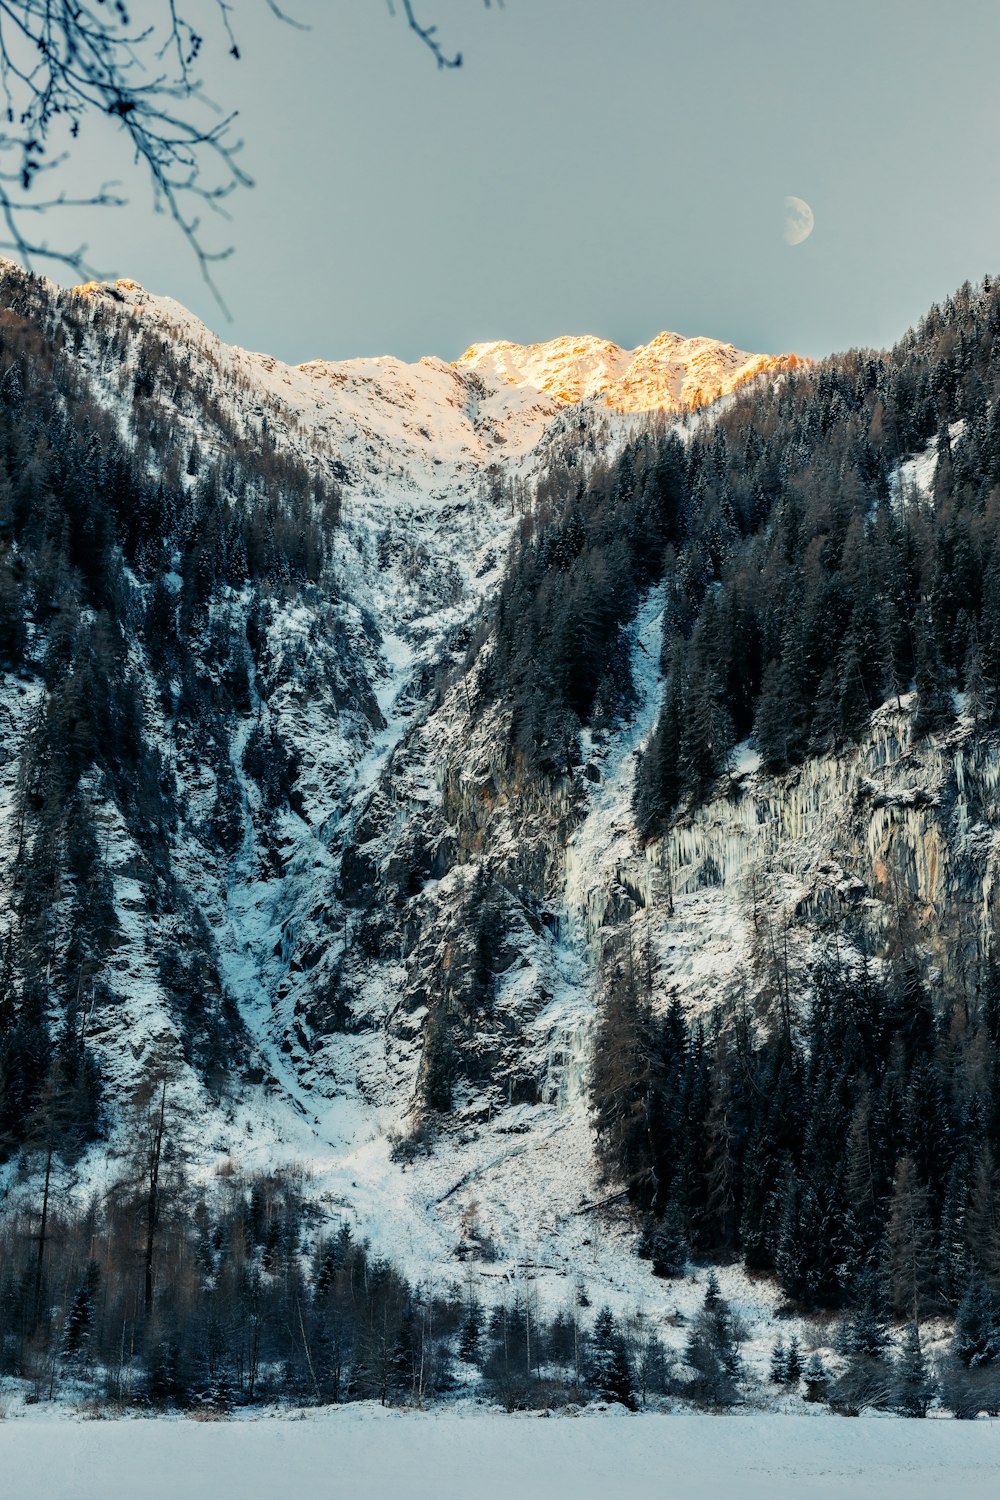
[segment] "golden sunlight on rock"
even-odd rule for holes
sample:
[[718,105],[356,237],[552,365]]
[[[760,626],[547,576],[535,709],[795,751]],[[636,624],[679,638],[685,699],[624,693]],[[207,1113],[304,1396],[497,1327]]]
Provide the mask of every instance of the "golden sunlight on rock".
[[472,345],[455,364],[459,370],[473,371],[498,384],[530,385],[550,398],[570,405],[599,397],[608,408],[621,412],[679,412],[695,409],[726,395],[759,374],[802,366],[807,362],[795,355],[750,354],[708,338],[687,338],[665,331],[646,345],[627,351],[608,341],[589,336],[565,337],[529,346],[500,341]]

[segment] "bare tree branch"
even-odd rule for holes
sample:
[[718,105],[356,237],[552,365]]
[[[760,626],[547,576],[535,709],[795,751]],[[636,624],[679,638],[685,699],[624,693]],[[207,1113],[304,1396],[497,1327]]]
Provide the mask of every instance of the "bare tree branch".
[[[203,0],[145,0],[146,21],[134,26],[126,0],[0,0],[0,84],[4,96],[0,121],[0,250],[12,252],[31,270],[36,261],[54,262],[84,280],[98,274],[87,260],[87,247],[65,248],[34,232],[39,218],[66,209],[122,206],[126,201],[109,182],[84,197],[38,191],[46,175],[65,165],[84,126],[109,117],[126,136],[135,160],[152,182],[155,206],[179,227],[219,305],[225,308],[212,272],[232,251],[232,246],[212,247],[201,222],[207,210],[226,218],[225,201],[236,189],[253,185],[239,160],[243,143],[235,133],[236,112],[223,112],[205,91],[198,69],[206,45],[204,29],[193,24],[192,11],[205,13]],[[434,55],[439,68],[459,68],[463,57],[442,47],[435,25],[418,21],[412,0],[400,0],[408,27]],[[211,11],[229,56],[240,58],[233,19],[239,0],[211,0]],[[306,30],[276,0],[265,2],[279,21]]]
[[[435,58],[439,68],[459,68],[462,64],[462,54],[458,52],[453,54],[446,53],[437,38],[437,27],[433,25],[424,26],[418,21],[413,8],[412,0],[401,0],[403,11],[410,29],[430,50]],[[388,0],[390,14],[395,14],[393,0]]]
[[[437,63],[438,68],[455,69],[462,66],[463,58],[461,52],[451,53],[446,51],[438,38],[436,25],[424,25],[418,19],[414,11],[413,0],[401,0],[404,16],[411,31],[429,48]],[[395,15],[394,0],[386,0],[391,15]],[[484,0],[485,9],[491,9],[492,0]],[[502,8],[503,0],[497,0],[497,8]]]
[[[62,193],[39,199],[35,184],[43,173],[63,165],[86,122],[111,116],[127,136],[135,161],[144,167],[152,183],[157,208],[169,215],[180,229],[217,299],[211,268],[230,253],[230,248],[213,249],[203,236],[202,218],[206,208],[224,216],[223,202],[236,188],[252,185],[238,158],[242,144],[234,132],[235,113],[223,113],[205,91],[197,70],[205,37],[181,7],[183,0],[158,0],[155,19],[134,27],[124,0],[0,0],[0,79],[6,104],[0,138],[0,220],[7,234],[0,246],[17,254],[30,267],[39,259],[57,262],[80,276],[92,274],[84,245],[77,249],[55,247],[29,230],[26,218],[64,208],[103,207],[124,203],[108,183],[88,197],[71,198]],[[231,22],[232,0],[212,0],[232,57],[240,56]],[[267,0],[273,13],[285,19],[275,0]]]

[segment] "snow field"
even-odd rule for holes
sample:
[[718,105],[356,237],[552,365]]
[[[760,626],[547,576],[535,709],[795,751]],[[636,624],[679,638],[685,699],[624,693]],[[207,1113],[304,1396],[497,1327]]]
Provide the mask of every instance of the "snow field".
[[352,1407],[307,1416],[208,1422],[173,1419],[87,1421],[31,1417],[7,1421],[0,1429],[3,1494],[19,1500],[216,1500],[231,1494],[250,1500],[286,1496],[306,1500],[604,1500],[805,1500],[994,1500],[1000,1468],[1000,1426],[991,1422],[821,1421],[757,1414],[723,1420],[706,1415],[630,1416],[619,1410],[549,1418],[465,1412],[442,1415]]

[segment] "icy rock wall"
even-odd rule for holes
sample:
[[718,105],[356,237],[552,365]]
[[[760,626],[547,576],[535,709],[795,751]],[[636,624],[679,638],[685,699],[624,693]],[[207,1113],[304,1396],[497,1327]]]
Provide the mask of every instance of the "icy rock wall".
[[506,725],[499,729],[491,723],[477,738],[468,755],[444,762],[439,774],[443,816],[456,834],[456,858],[461,862],[485,857],[539,903],[551,898],[562,886],[566,842],[580,809],[579,788],[568,776],[554,782],[525,774],[519,757],[511,750]]
[[752,883],[789,876],[802,892],[797,914],[806,920],[855,912],[878,944],[898,921],[898,910],[913,905],[922,938],[944,971],[991,950],[998,911],[997,860],[1000,843],[1000,751],[996,741],[962,719],[949,734],[914,741],[910,700],[879,710],[863,743],[840,753],[817,756],[781,778],[755,773],[730,780],[725,791],[678,823],[667,836],[647,847],[646,856],[677,897],[715,887],[745,889]]

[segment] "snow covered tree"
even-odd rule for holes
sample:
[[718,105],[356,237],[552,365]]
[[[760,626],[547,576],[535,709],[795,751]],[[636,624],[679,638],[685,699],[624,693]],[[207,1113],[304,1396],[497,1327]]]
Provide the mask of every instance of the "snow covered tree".
[[894,1363],[892,1390],[892,1401],[894,1409],[901,1415],[916,1418],[925,1418],[937,1390],[922,1348],[919,1329],[916,1323],[910,1322],[905,1329],[901,1346]]
[[685,1358],[693,1374],[690,1384],[691,1394],[702,1403],[712,1406],[730,1406],[739,1400],[739,1380],[741,1365],[739,1350],[739,1328],[721,1291],[715,1273],[711,1272],[708,1279],[703,1305],[696,1315],[686,1343]]
[[888,1356],[890,1344],[884,1294],[878,1278],[868,1271],[860,1280],[857,1307],[843,1321],[839,1342],[841,1352],[847,1356],[847,1367],[831,1385],[830,1399],[835,1408],[855,1417],[867,1407],[882,1408],[889,1402],[892,1386],[892,1369]]
[[653,1231],[650,1256],[654,1275],[669,1279],[683,1276],[688,1262],[689,1250],[682,1209],[674,1197],[668,1201],[662,1220]]
[[97,1295],[100,1284],[100,1266],[91,1258],[83,1279],[76,1292],[66,1316],[63,1333],[63,1346],[65,1357],[78,1358],[84,1354],[89,1341],[94,1321]]
[[617,1402],[631,1410],[636,1410],[636,1401],[632,1365],[625,1339],[611,1310],[606,1305],[598,1312],[590,1342],[590,1382],[605,1400]]
[[806,1362],[803,1374],[805,1399],[812,1403],[818,1403],[827,1399],[830,1383],[830,1378],[821,1358],[817,1353],[813,1353]]
[[483,1312],[478,1300],[473,1297],[469,1300],[459,1336],[459,1353],[461,1358],[468,1363],[477,1363],[480,1356],[483,1330]]
[[428,1017],[425,1027],[422,1075],[422,1092],[425,1103],[429,1109],[442,1114],[450,1112],[452,1108],[456,1068],[456,1052],[452,1028],[447,1015],[436,1012]]
[[977,1368],[991,1364],[1000,1357],[1000,1311],[993,1294],[983,1275],[974,1273],[971,1277],[956,1316],[952,1346],[952,1355],[965,1368]]

